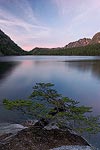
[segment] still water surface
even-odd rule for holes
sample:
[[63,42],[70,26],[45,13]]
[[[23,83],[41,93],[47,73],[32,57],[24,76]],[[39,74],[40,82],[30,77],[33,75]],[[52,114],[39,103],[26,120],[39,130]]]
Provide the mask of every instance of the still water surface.
[[[32,87],[38,82],[50,82],[55,84],[55,88],[62,94],[80,102],[82,104],[93,107],[93,113],[97,115],[100,115],[100,57],[72,56],[17,56],[11,57],[0,57],[0,122],[17,122],[20,120],[24,119],[24,117],[18,113],[11,113],[11,112],[4,109],[2,105],[2,101],[4,98],[15,99],[20,99],[24,98],[25,99],[30,95],[32,91]],[[100,148],[100,137],[98,134],[95,139],[95,137],[93,137],[92,143]]]

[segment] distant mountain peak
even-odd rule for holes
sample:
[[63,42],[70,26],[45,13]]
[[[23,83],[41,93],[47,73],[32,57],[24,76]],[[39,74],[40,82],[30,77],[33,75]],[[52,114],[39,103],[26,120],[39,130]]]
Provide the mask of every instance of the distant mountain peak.
[[79,40],[74,42],[70,42],[69,44],[64,47],[68,48],[79,47],[88,45],[90,43],[91,39],[87,38],[82,38],[84,39],[79,39]]
[[92,39],[88,38],[79,39],[78,41],[71,42],[67,45],[64,47],[67,48],[80,47],[81,47],[94,44],[100,43],[100,32],[99,32],[95,34]]
[[99,32],[95,34],[92,39],[90,43],[91,44],[95,44],[100,43],[100,32]]

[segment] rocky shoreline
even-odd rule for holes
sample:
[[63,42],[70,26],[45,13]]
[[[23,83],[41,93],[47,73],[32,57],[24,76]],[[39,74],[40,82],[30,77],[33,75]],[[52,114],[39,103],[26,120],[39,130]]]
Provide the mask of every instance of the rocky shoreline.
[[47,128],[43,128],[39,126],[34,125],[27,127],[21,125],[15,124],[7,124],[3,129],[1,133],[0,131],[0,150],[82,150],[92,150],[92,149],[86,140],[85,140],[80,136],[69,130],[69,129],[65,131],[66,130],[63,130],[55,128],[55,129],[53,128],[49,130],[49,128],[47,131]]

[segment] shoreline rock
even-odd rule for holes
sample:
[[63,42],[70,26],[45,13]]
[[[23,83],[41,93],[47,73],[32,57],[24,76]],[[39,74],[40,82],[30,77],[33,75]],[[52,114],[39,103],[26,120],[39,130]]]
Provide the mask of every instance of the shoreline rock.
[[[90,148],[90,146],[86,140],[85,140],[80,136],[76,134],[72,133],[68,130],[64,131],[59,129],[53,129],[49,130],[42,128],[38,126],[31,126],[31,127],[18,131],[18,133],[14,135],[9,133],[8,135],[8,133],[2,136],[5,136],[0,138],[1,141],[3,140],[2,138],[9,139],[5,141],[7,142],[2,142],[0,144],[0,150],[51,150],[57,150],[53,148],[59,148],[59,147],[63,148],[64,146],[71,146],[72,148],[76,146],[85,146]],[[68,150],[66,149],[61,149],[63,150]],[[90,149],[85,149],[88,150],[92,150]],[[60,149],[56,149],[59,150],[61,150]],[[65,147],[67,148],[69,147]],[[72,150],[74,150],[73,148]],[[18,128],[18,125],[17,126]],[[8,138],[9,137],[11,138]]]
[[4,123],[0,123],[0,142],[1,144],[5,144],[6,143],[20,131],[27,128],[28,127],[24,127],[24,126],[20,124],[16,124]]
[[49,150],[92,150],[90,146],[80,146],[74,145],[76,146],[63,146],[56,148],[55,148]]

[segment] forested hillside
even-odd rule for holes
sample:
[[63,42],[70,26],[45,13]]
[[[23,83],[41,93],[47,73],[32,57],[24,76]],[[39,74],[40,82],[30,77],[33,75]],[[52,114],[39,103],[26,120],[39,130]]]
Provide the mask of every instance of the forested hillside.
[[48,49],[40,48],[36,48],[31,51],[30,50],[30,54],[37,55],[81,55],[86,56],[84,55],[91,56],[100,56],[100,44],[94,44],[92,45],[88,45],[83,47],[82,45],[82,47],[68,48],[65,47],[63,48],[50,49],[46,48]]
[[5,55],[23,55],[27,53],[15,43],[11,40],[9,36],[7,36],[4,32],[0,30],[0,56]]

